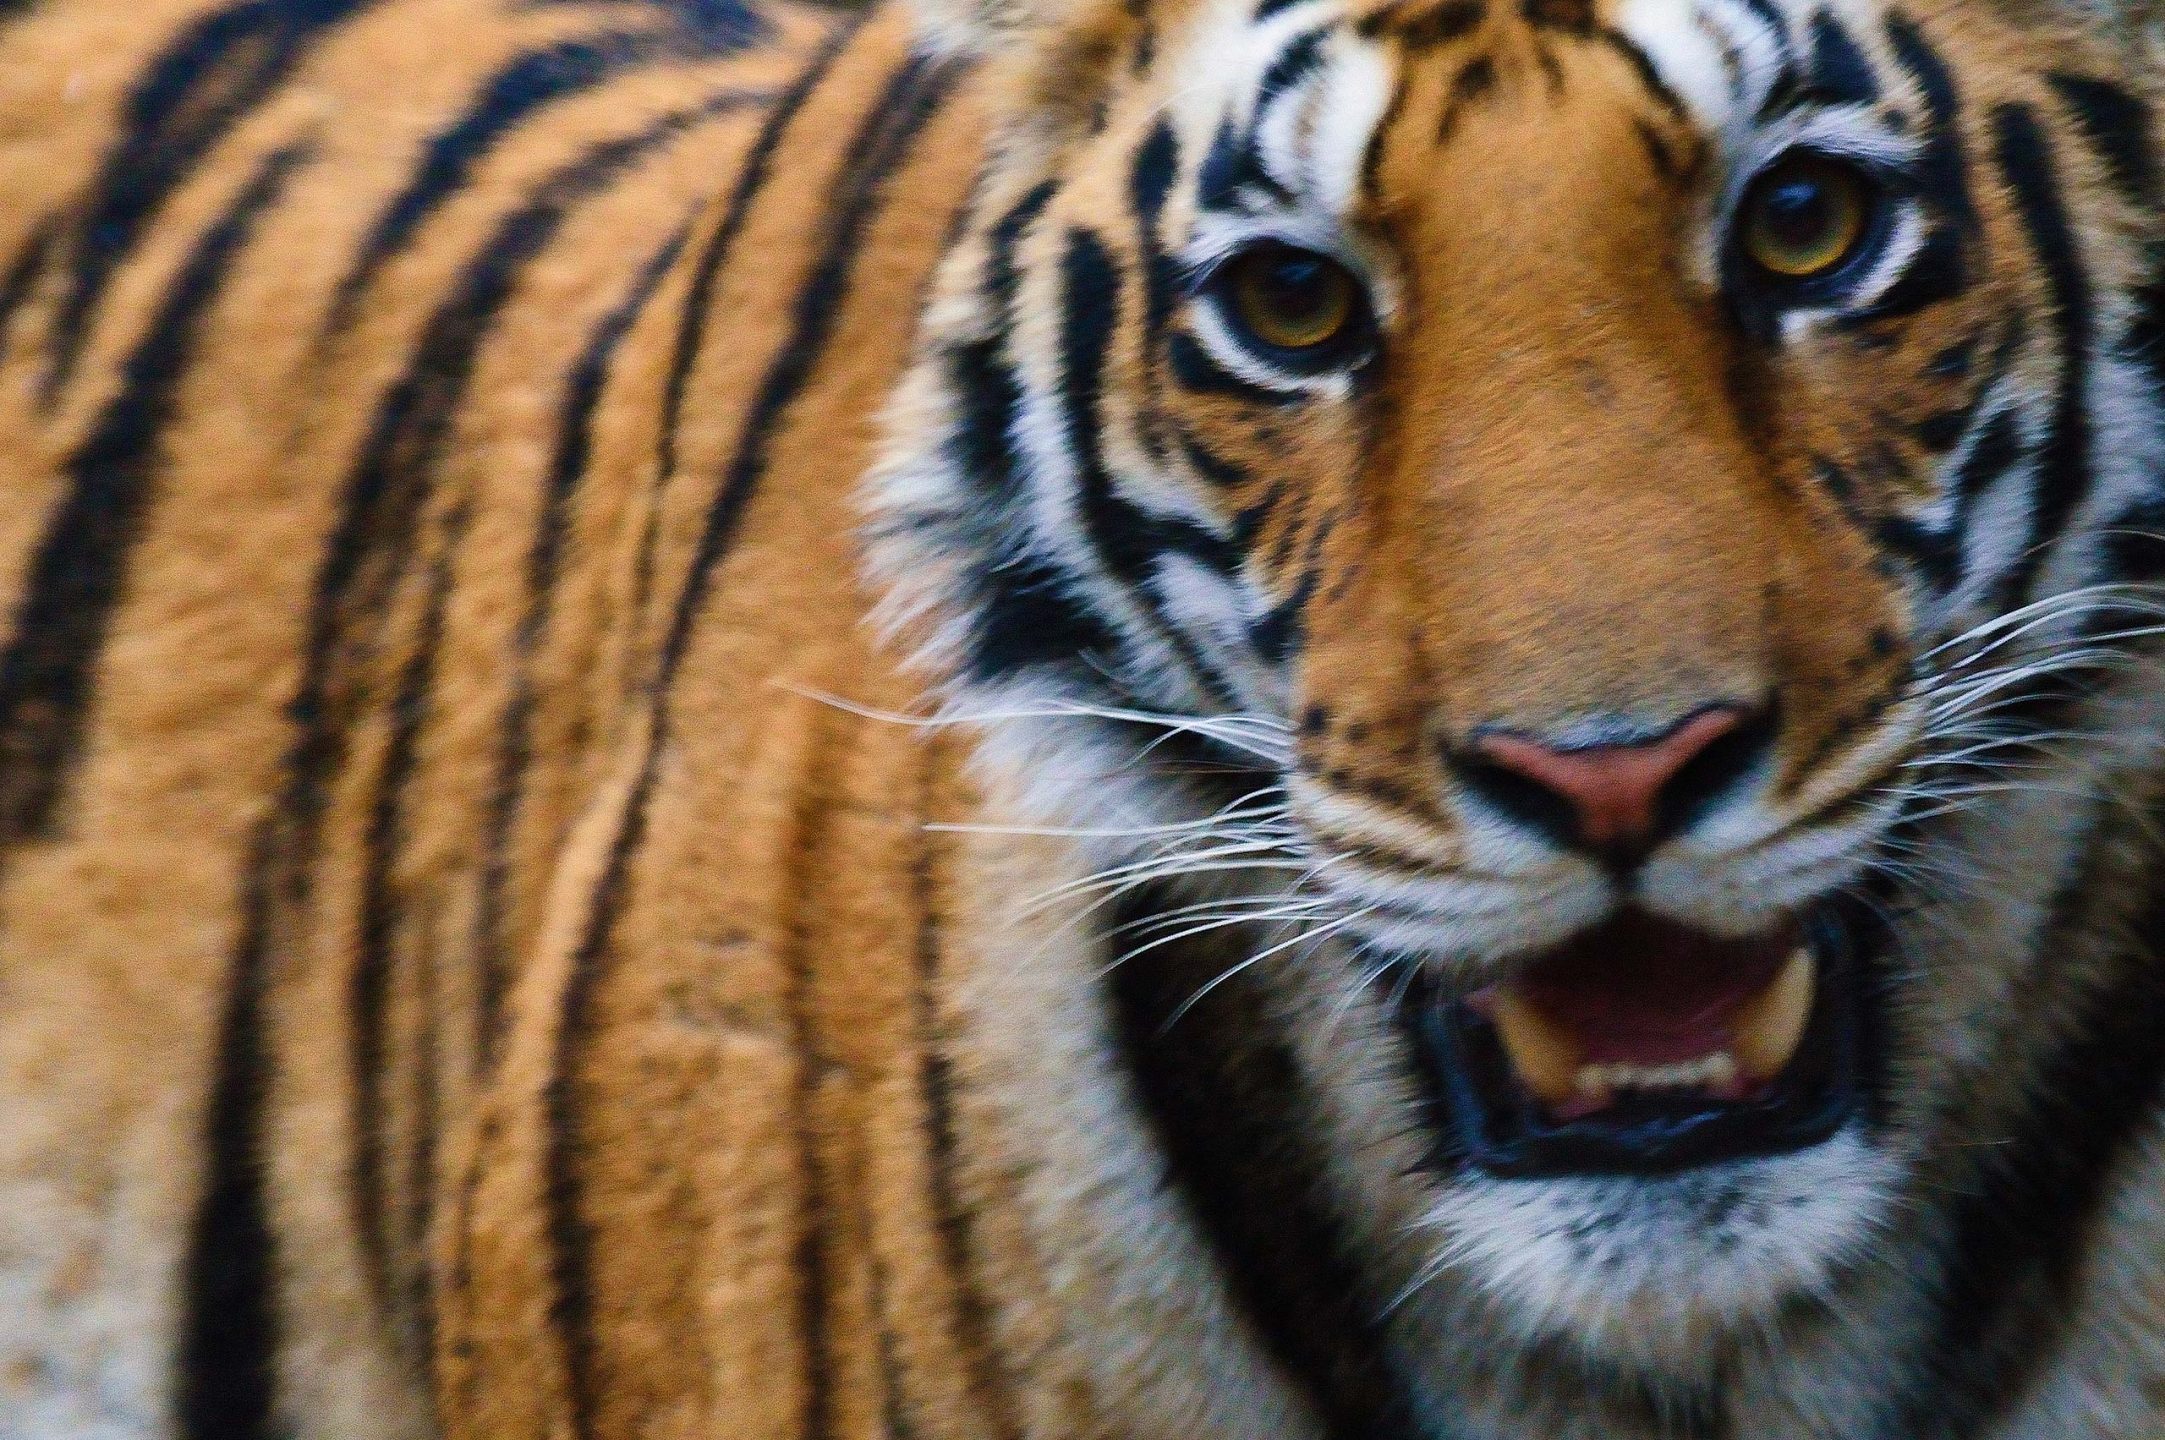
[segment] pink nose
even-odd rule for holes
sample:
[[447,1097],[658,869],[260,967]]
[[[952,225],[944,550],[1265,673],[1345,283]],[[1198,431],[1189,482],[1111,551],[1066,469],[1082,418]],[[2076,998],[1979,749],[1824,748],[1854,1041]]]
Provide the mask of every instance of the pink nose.
[[1703,710],[1661,737],[1645,743],[1560,749],[1520,736],[1497,732],[1476,737],[1471,747],[1484,762],[1555,797],[1575,818],[1577,843],[1602,852],[1644,852],[1661,823],[1661,804],[1684,769],[1717,741],[1736,730],[1745,714],[1734,706]]

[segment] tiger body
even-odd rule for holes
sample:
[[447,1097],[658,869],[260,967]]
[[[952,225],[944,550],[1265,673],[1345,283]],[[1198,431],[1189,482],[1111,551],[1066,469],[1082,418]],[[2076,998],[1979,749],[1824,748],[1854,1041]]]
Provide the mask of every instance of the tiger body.
[[[875,1424],[853,1368],[906,1365],[925,1379],[911,1403],[960,1415],[989,1382],[937,1350],[961,1301],[940,1272],[929,1165],[877,1139],[926,1125],[918,974],[937,885],[920,824],[954,785],[941,748],[805,698],[826,689],[906,709],[914,692],[874,657],[848,560],[852,474],[911,322],[890,297],[917,287],[968,181],[969,107],[942,108],[891,34],[837,44],[823,16],[676,16],[668,9],[396,7],[344,16],[265,7],[223,36],[205,7],[28,16],[15,29],[14,213],[63,216],[106,151],[138,168],[107,193],[165,185],[168,203],[97,278],[73,378],[46,392],[43,345],[21,345],[12,453],[55,463],[11,472],[10,579],[31,586],[36,566],[104,566],[114,586],[67,591],[104,676],[143,633],[181,689],[110,687],[63,721],[72,796],[51,821],[18,791],[8,907],[9,1376],[8,1435],[240,1434],[275,1392],[304,1434],[423,1435],[430,1350],[474,1358],[443,1421],[454,1434],[550,1433],[571,1405],[559,1306],[645,1314],[640,1368],[666,1361],[627,1408],[600,1376],[631,1360],[608,1344],[584,1362],[593,1424],[616,1429],[660,1401],[683,1432],[790,1433],[814,1401],[791,1387],[829,1367],[836,1423]],[[710,958],[713,987],[653,972],[590,993],[595,1018],[628,1003],[678,1034],[644,1056],[654,1130],[632,1235],[694,1208],[722,1221],[711,1266],[641,1238],[655,1275],[564,1298],[542,1249],[448,1307],[440,1278],[491,1273],[501,1259],[434,1244],[456,1207],[521,1251],[536,1238],[521,1212],[562,1183],[542,1089],[494,1111],[479,1080],[486,1050],[545,1090],[563,1070],[552,1012],[596,911],[579,887],[608,867],[632,790],[655,790],[643,852],[679,851],[678,804],[728,808],[732,834],[688,861],[716,883],[615,923],[678,932]],[[815,378],[762,442],[802,475],[742,513],[744,579],[710,575],[712,615],[739,614],[667,666],[744,726],[698,729],[737,758],[680,801],[649,701],[725,450],[782,352],[826,343],[889,360]],[[393,243],[341,328],[326,329],[365,231],[404,194],[425,197],[413,244]],[[524,64],[526,93],[497,81],[498,131],[439,149],[466,173],[429,188],[414,163],[493,81]],[[730,295],[780,285],[844,254],[835,312],[807,321]],[[280,1278],[258,1295],[191,1272],[190,1245],[269,1247]],[[654,470],[660,408],[683,350],[694,397],[741,386],[741,405],[685,407],[673,479]],[[809,234],[789,193],[819,168],[862,194],[848,233]],[[174,35],[211,35],[163,114],[124,109]],[[816,915],[785,898],[819,872],[867,867],[861,909]],[[54,553],[50,509],[91,473],[109,510]],[[852,135],[911,138],[890,176],[852,165]],[[793,178],[736,213],[716,203],[752,167]],[[795,592],[788,626],[742,623],[753,593]],[[124,1018],[95,1064],[71,1040],[92,1012]],[[818,1357],[801,1353],[804,1309],[838,1303]],[[23,326],[61,323],[58,287],[16,312]],[[192,1131],[236,1148],[184,1161],[171,1137]],[[926,1297],[942,1309],[934,1329],[892,1323]],[[784,97],[815,62],[835,78],[790,103]],[[322,543],[342,529],[351,560],[334,579]],[[885,1332],[918,1337],[884,1359],[864,1346]],[[79,106],[84,123],[50,129],[54,105]],[[788,957],[832,956],[823,982]],[[516,555],[500,587],[471,581]],[[194,1365],[185,1394],[160,1372]],[[799,1123],[834,1137],[805,1150]]]
[[[1409,828],[1357,808],[1420,791],[1423,706],[1503,715],[1770,675],[1794,766],[1896,786],[1922,656],[2023,603],[2107,585],[2108,648],[2139,628],[2149,532],[2164,452],[2142,351],[2155,210],[2140,52],[2053,17],[1795,6],[1182,4],[906,13],[457,0],[42,0],[0,21],[0,591],[16,598],[0,683],[0,1434],[10,1437],[1214,1436],[2142,1437],[2165,1428],[2165,1050],[2158,676],[2123,664],[2007,741],[2048,778],[1933,817],[1909,851],[1975,882],[1874,897],[1895,916],[1879,1108],[1801,1157],[1581,1194],[1462,1179],[1428,1136],[1421,1063],[1337,922],[1296,949],[1211,908],[1265,903],[1316,854],[1237,830],[1195,868],[1151,863],[1152,836],[1197,833],[1281,784],[1374,856]],[[1769,23],[1786,25],[1794,92],[1903,115],[1904,160],[1963,192],[1895,236],[1921,274],[1944,220],[1966,260],[1851,340],[1784,371],[1697,360],[1711,308],[1678,301],[1668,196],[1704,196],[1748,119],[1718,90],[1770,84]],[[1214,328],[1153,351],[1165,236],[1206,226],[1215,144],[1305,85],[1324,97],[1296,131],[1309,175],[1217,178],[1355,215],[1411,258],[1376,285],[1378,330],[1421,322],[1459,338],[1388,356],[1429,397],[1285,420],[1285,393],[1344,408],[1362,383],[1243,370]],[[1601,485],[1558,511],[1542,477],[1656,471],[1677,456],[1762,477],[1680,499]],[[1405,477],[1442,457],[1478,473],[1448,504],[1501,523],[1440,540]],[[1586,274],[1657,297],[1634,317],[1552,299]],[[1962,473],[1963,532],[1926,476]],[[2009,495],[2082,482],[2052,516]]]

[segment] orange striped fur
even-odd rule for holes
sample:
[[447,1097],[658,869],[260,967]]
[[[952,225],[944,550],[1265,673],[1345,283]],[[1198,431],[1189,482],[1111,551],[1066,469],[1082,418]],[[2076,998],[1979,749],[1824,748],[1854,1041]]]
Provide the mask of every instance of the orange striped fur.
[[[1386,56],[1360,221],[1416,257],[1398,300],[1424,326],[1378,444],[1358,416],[1253,423],[1254,396],[1196,400],[1177,500],[1198,550],[1251,512],[1193,480],[1199,453],[1270,474],[1253,536],[1268,598],[1300,604],[1298,676],[1192,750],[1185,711],[1117,765],[939,718],[968,628],[907,489],[961,355],[1003,252],[1030,272],[994,324],[1048,355],[1094,319],[1046,305],[1061,244],[1071,277],[1095,254],[1131,287],[1102,300],[1101,388],[1123,424],[1171,373],[1141,349],[1150,248],[1127,231],[1155,124],[1189,90],[1151,69],[1157,46],[1256,10],[1207,0],[838,10],[721,0],[33,0],[0,12],[0,590],[14,610],[0,662],[0,1437],[205,1440],[1159,1440],[1888,1434],[1935,1412],[1933,1384],[1868,1404],[1829,1381],[1926,1328],[1926,1301],[1848,1250],[1734,1329],[1687,1305],[1643,1346],[1540,1327],[1472,1271],[1404,1303],[1476,1249],[1435,1240],[1427,1098],[1346,951],[1255,970],[1247,933],[1196,934],[1122,970],[1129,942],[1247,884],[1163,894],[1106,872],[1087,805],[1139,775],[1244,786],[1223,745],[1280,744],[1323,783],[1391,803],[1434,852],[1456,842],[1433,754],[1437,714],[1525,722],[1626,696],[1653,706],[1744,676],[1782,698],[1787,783],[1852,743],[1889,786],[1913,752],[1878,730],[1936,640],[1875,529],[1915,494],[1867,475],[1862,499],[1812,488],[1810,455],[1926,463],[1914,434],[1970,384],[1914,372],[1992,316],[2068,309],[2026,238],[2023,180],[1980,179],[1981,287],[1882,334],[1870,357],[1745,372],[1714,300],[1670,301],[1696,131],[1618,30],[1626,4],[1354,4],[1346,29]],[[2153,1165],[2132,1139],[2075,1178],[2102,1214],[2102,1281],[2062,1307],[2132,1341],[2102,1353],[2070,1341],[2019,1395],[1969,1384],[1948,1436],[2133,1438],[2165,1420]],[[2109,322],[2129,325],[2160,223],[2022,56],[2147,87],[2057,16],[1921,15],[1971,103],[2046,112],[2070,227]],[[2081,849],[2041,809],[2007,825],[2089,877],[2055,930],[2070,972],[2127,983],[2159,857],[2143,826],[2160,767],[2111,765],[2111,817]],[[1994,1007],[2028,892],[1948,922],[1969,961],[1902,1022],[1951,1035]],[[1919,1143],[1934,1196],[1961,1192],[2030,1074],[2010,1061],[1967,1089],[1979,1112]],[[1522,108],[1458,118],[1493,83],[1445,49],[1487,25],[1505,37]],[[1015,649],[1062,642],[1072,591],[1022,577]],[[2104,1353],[2135,1428],[2068,1429]],[[1932,1255],[1945,1236],[1892,1204],[1857,1231]],[[1263,840],[1240,852],[1301,871],[1321,852]],[[1042,440],[1052,420],[1004,415],[997,441]],[[1570,287],[1590,274],[1623,295],[1582,306]],[[1105,802],[1130,835],[1165,817]],[[1047,172],[1071,182],[1027,230]],[[1750,390],[1776,419],[1731,415]]]

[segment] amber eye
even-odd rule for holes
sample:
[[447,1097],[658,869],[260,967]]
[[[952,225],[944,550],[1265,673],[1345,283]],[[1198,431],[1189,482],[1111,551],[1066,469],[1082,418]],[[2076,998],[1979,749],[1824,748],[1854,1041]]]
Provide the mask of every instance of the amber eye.
[[1876,196],[1871,181],[1854,168],[1820,156],[1796,156],[1777,162],[1754,181],[1744,197],[1738,220],[1738,242],[1744,258],[1765,275],[1779,281],[1804,281],[1832,273],[1858,253],[1870,232]]
[[1325,255],[1272,241],[1244,251],[1227,262],[1220,279],[1230,317],[1258,343],[1283,352],[1317,352],[1349,339],[1363,319],[1364,296],[1359,282],[1343,265]]

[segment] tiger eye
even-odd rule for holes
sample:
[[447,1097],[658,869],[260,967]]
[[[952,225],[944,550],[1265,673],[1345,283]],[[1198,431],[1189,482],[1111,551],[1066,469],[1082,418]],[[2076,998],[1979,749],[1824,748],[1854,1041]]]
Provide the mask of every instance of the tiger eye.
[[1233,317],[1253,338],[1267,346],[1286,351],[1310,351],[1325,347],[1349,334],[1361,314],[1361,285],[1340,263],[1316,252],[1272,243],[1247,251],[1230,262],[1227,284]]
[[1739,216],[1738,242],[1745,258],[1768,276],[1781,281],[1809,280],[1836,271],[1859,251],[1869,231],[1873,205],[1870,182],[1854,168],[1822,157],[1806,156],[1779,161],[1753,182],[1745,197]]

